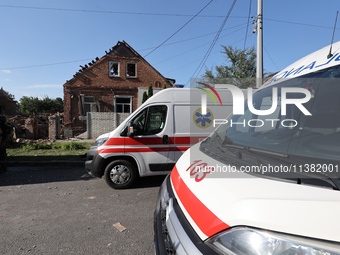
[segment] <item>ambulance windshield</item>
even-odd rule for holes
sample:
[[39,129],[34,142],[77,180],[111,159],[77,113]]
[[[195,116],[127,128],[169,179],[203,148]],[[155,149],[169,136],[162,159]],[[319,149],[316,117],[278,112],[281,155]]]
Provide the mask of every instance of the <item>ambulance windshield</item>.
[[[294,157],[309,159],[340,161],[340,65],[329,69],[306,75],[300,78],[289,79],[272,86],[264,88],[253,94],[252,101],[252,107],[248,107],[248,101],[245,102],[245,109],[243,115],[234,115],[227,119],[226,124],[222,124],[201,146],[201,150],[205,153],[208,149],[211,153],[221,154],[221,148],[230,146],[242,148],[249,151],[250,148],[273,153],[283,156],[290,159]],[[292,102],[302,102],[303,98],[306,98],[306,94],[300,92],[306,90],[310,92],[310,98],[303,103],[302,107]],[[264,110],[272,109],[270,114],[261,115]],[[296,88],[300,88],[300,91],[294,92]],[[277,92],[273,90],[273,87],[277,88]],[[262,112],[255,112],[259,110]]]

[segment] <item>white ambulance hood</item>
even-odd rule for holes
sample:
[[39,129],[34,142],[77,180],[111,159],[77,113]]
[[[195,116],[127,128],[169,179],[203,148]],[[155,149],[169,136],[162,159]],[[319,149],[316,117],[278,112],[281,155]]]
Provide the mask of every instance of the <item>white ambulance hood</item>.
[[[195,169],[189,168],[194,164],[204,166],[205,164],[210,165],[223,164],[201,152],[199,149],[200,143],[189,149],[179,160],[171,174],[171,181],[174,192],[182,210],[200,238],[204,240],[221,231],[230,227],[241,226],[246,226],[281,232],[295,235],[340,242],[340,220],[338,220],[340,213],[340,191],[313,186],[302,185],[264,178],[254,178],[244,172],[242,178],[228,178],[226,173],[224,178],[213,178],[209,175],[204,178],[199,177],[195,179],[198,175]],[[313,72],[322,70],[333,66],[340,65],[340,41],[332,45],[332,56],[328,59],[330,45],[303,58],[286,68],[264,84],[261,88],[275,84],[285,79],[294,78]]]
[[105,133],[97,137],[96,140],[102,139],[109,138],[110,132],[109,133]]
[[323,48],[308,55],[304,57],[292,64],[287,67],[267,81],[262,87],[266,87],[266,86],[275,84],[275,83],[283,81],[285,79],[296,78],[304,75],[310,73],[322,70],[330,67],[335,66],[340,64],[340,41],[333,44],[332,47],[332,55],[329,59],[328,57],[330,49],[330,45]]
[[262,178],[256,178],[244,173],[238,178],[229,177],[227,167],[223,176],[214,177],[215,172],[204,176],[197,174],[190,175],[191,171],[195,172],[194,168],[189,168],[193,163],[204,165],[213,166],[217,164],[224,165],[203,153],[199,150],[199,143],[189,149],[179,160],[171,174],[171,182],[176,197],[183,211],[190,223],[202,240],[206,239],[211,236],[230,227],[241,226],[247,226],[289,234],[333,241],[340,242],[340,220],[338,220],[340,211],[340,191],[313,186],[302,185]]

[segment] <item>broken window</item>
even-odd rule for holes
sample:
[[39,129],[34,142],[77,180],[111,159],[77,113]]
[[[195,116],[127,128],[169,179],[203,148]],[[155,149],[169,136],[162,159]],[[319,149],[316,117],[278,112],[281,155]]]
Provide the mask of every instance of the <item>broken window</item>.
[[128,78],[132,78],[137,77],[136,63],[129,63],[129,61],[126,65],[126,75]]
[[99,110],[99,102],[96,102],[94,96],[86,96],[83,94],[81,94],[80,97],[81,97],[81,101],[82,113],[83,116],[87,116],[87,113],[90,112],[98,112]]
[[109,61],[109,76],[111,77],[115,77],[119,76],[119,62],[111,61]]
[[114,106],[115,104],[114,110],[115,108],[115,112],[120,113],[131,113],[132,111],[132,96],[115,96],[114,101],[115,99]]

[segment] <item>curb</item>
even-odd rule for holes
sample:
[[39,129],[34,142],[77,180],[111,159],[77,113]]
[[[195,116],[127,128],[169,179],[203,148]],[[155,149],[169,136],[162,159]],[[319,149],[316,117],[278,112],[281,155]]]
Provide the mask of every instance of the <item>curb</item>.
[[7,161],[7,165],[8,167],[19,166],[47,166],[47,165],[51,166],[51,165],[55,166],[66,165],[79,166],[83,166],[85,165],[85,161],[75,161],[57,160],[52,160],[50,161]]

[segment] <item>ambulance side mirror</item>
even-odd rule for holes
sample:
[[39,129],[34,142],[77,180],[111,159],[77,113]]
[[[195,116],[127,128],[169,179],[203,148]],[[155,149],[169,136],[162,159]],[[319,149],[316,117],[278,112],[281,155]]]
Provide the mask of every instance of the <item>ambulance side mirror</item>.
[[130,123],[129,121],[127,128],[127,136],[130,137],[134,137],[134,128],[131,121]]

